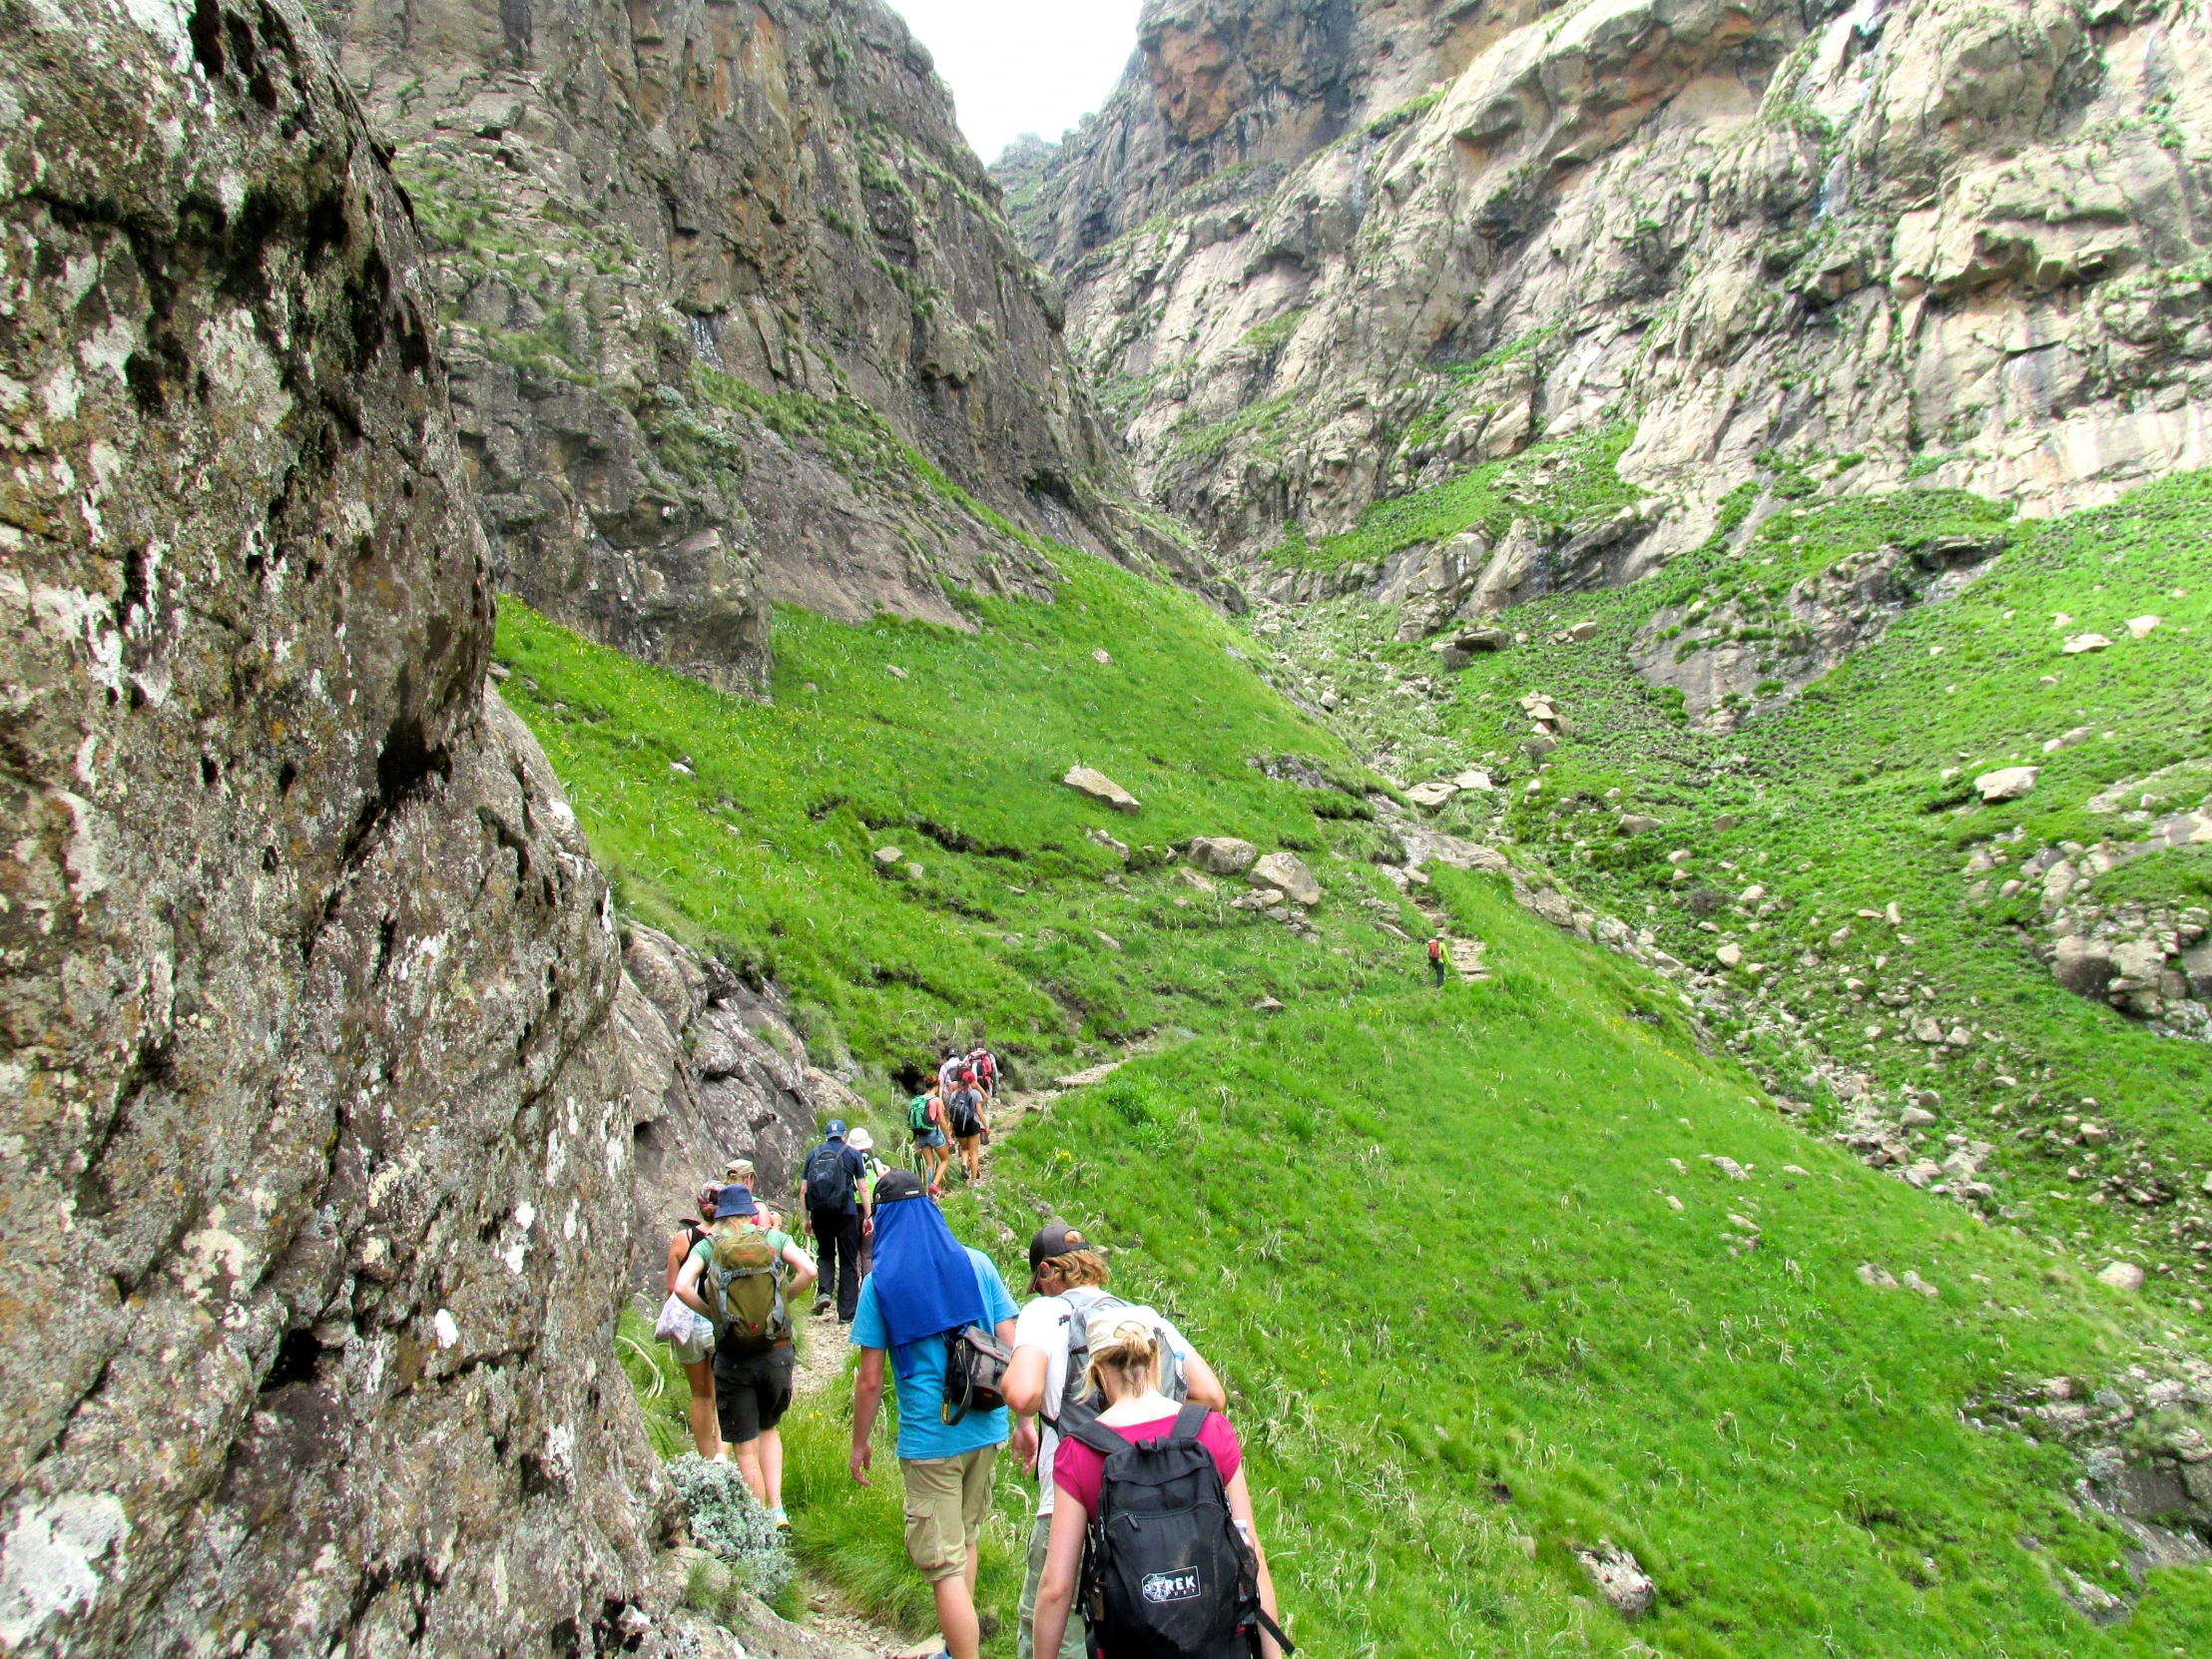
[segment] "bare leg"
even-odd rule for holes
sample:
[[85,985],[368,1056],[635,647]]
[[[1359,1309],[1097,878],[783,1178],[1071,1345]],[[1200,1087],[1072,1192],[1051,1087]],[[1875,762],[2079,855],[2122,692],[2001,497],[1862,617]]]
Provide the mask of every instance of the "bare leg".
[[722,1451],[711,1359],[685,1365],[684,1370],[690,1388],[688,1413],[697,1451],[702,1458],[713,1461]]
[[779,1429],[765,1429],[759,1440],[755,1442],[763,1485],[762,1495],[766,1506],[772,1508],[782,1507],[782,1492],[784,1468],[784,1450]]
[[763,1470],[762,1441],[758,1438],[735,1447],[736,1456],[747,1485],[764,1506],[768,1506]]
[[980,1659],[980,1628],[973,1601],[972,1578],[975,1568],[973,1552],[966,1573],[943,1580],[933,1586],[939,1626],[944,1638],[949,1659]]

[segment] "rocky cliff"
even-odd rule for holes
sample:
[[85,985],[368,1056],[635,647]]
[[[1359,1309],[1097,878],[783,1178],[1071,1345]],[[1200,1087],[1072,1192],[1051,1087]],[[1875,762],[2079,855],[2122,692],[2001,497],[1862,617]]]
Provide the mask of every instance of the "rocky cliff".
[[0,866],[0,1644],[12,1652],[598,1652],[643,1641],[655,1543],[674,1521],[610,1338],[630,1252],[632,1108],[609,1024],[623,969],[602,880],[533,739],[485,689],[491,577],[432,346],[436,289],[356,108],[290,1],[0,0],[0,586],[7,862]]
[[1017,247],[990,180],[959,137],[927,53],[877,0],[328,0],[325,22],[433,247],[427,279],[468,466],[506,589],[603,642],[734,691],[767,689],[769,603],[788,600],[850,621],[880,610],[965,626],[948,589],[1042,595],[1051,585],[1045,535],[1111,552],[1175,552],[1117,505],[1127,477],[1068,366],[1058,293]]
[[2212,459],[2204,157],[2212,148],[2212,26],[2199,8],[2150,0],[1960,0],[1797,6],[1730,0],[1153,0],[1130,73],[1105,109],[1054,153],[1010,158],[1025,236],[1069,290],[1070,332],[1153,493],[1244,555],[1348,527],[1370,506],[1554,436],[1634,425],[1620,473],[1652,495],[1614,580],[1707,537],[1718,497],[1787,463],[1840,490],[1953,483],[2043,511],[2109,498],[2131,482]]

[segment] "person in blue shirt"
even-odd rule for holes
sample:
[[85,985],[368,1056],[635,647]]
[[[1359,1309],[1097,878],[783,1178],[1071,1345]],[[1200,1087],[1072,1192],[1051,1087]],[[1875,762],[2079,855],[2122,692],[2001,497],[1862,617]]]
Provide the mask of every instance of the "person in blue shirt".
[[[980,1631],[974,1600],[979,1534],[989,1511],[995,1462],[1010,1433],[1007,1410],[970,1413],[954,1424],[944,1421],[945,1335],[977,1326],[994,1332],[1001,1346],[1011,1347],[1018,1310],[996,1268],[982,1252],[960,1246],[917,1175],[892,1170],[874,1188],[874,1270],[863,1286],[850,1330],[850,1343],[860,1351],[849,1468],[858,1485],[869,1485],[871,1437],[889,1372],[898,1407],[897,1453],[904,1492],[904,1532],[909,1560],[931,1585],[949,1659],[979,1659]],[[1026,1461],[1034,1457],[1034,1433],[1025,1422],[1017,1434],[1017,1451]]]

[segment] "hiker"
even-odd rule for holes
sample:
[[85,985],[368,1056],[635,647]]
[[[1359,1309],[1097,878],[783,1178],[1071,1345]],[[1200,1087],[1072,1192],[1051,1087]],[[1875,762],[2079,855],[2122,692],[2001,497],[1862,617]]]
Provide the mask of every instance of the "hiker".
[[872,1229],[870,1189],[862,1185],[866,1172],[864,1162],[846,1141],[847,1125],[841,1120],[831,1120],[826,1128],[826,1141],[809,1155],[803,1167],[803,1196],[822,1266],[815,1317],[827,1317],[833,1297],[837,1320],[848,1325],[853,1318],[860,1287],[859,1252],[862,1241]]
[[756,1204],[762,1209],[759,1225],[771,1230],[796,1231],[787,1226],[786,1218],[770,1206],[762,1197],[754,1163],[746,1158],[729,1161],[726,1167],[726,1181],[745,1186],[754,1196]]
[[948,1043],[937,1073],[937,1078],[940,1097],[947,1100],[957,1091],[961,1072],[966,1068],[966,1061],[956,1045]]
[[909,1102],[908,1117],[918,1175],[922,1177],[931,1197],[941,1197],[943,1175],[950,1158],[949,1143],[945,1128],[943,1105],[936,1087],[933,1083],[926,1093],[914,1096]]
[[[1017,1659],[1036,1659],[1033,1624],[1055,1506],[1054,1453],[1073,1415],[1095,1414],[1099,1401],[1088,1393],[1089,1320],[1098,1310],[1125,1309],[1150,1327],[1173,1362],[1179,1384],[1165,1391],[1217,1411],[1226,1407],[1226,1394],[1217,1377],[1174,1326],[1148,1308],[1131,1308],[1106,1290],[1111,1271],[1106,1255],[1057,1218],[1036,1234],[1029,1247],[1031,1301],[1019,1315],[1003,1392],[1012,1411],[1042,1418],[1042,1438],[1036,1466],[1039,1494],[1019,1608]],[[1070,1623],[1056,1659],[1085,1659],[1082,1633]]]
[[794,1329],[790,1300],[804,1295],[816,1278],[816,1265],[784,1231],[760,1225],[765,1216],[747,1188],[733,1183],[720,1189],[713,1226],[692,1253],[678,1280],[679,1296],[715,1323],[714,1382],[721,1436],[735,1451],[744,1479],[781,1531],[791,1526],[782,1498],[784,1455],[779,1423],[792,1404],[795,1378]]
[[973,1185],[981,1179],[981,1148],[991,1138],[983,1097],[976,1088],[973,1073],[963,1067],[958,1087],[946,1103],[946,1113],[968,1182]]
[[[855,1203],[871,1207],[874,1185],[891,1167],[874,1155],[872,1134],[863,1126],[850,1130],[846,1143],[859,1157],[864,1170],[861,1180],[855,1191]],[[862,1230],[857,1255],[857,1272],[862,1283],[869,1276],[872,1266],[873,1229],[869,1227]]]
[[967,1056],[969,1070],[973,1072],[976,1087],[982,1095],[987,1106],[995,1104],[998,1081],[998,1068],[994,1058],[985,1047],[979,1046]]
[[1034,1648],[1045,1655],[1062,1653],[1080,1576],[1085,1620],[1097,1659],[1129,1659],[1169,1652],[1213,1659],[1280,1659],[1285,1652],[1273,1583],[1257,1531],[1239,1440],[1226,1417],[1197,1403],[1180,1406],[1161,1391],[1163,1348],[1155,1329],[1133,1309],[1101,1310],[1089,1323],[1089,1377],[1108,1403],[1096,1417],[1071,1425],[1054,1458],[1056,1499],[1034,1619]]
[[1443,987],[1446,981],[1447,947],[1442,933],[1440,929],[1427,940],[1426,951],[1437,988]]
[[[876,1268],[863,1287],[849,1342],[861,1351],[854,1396],[849,1473],[865,1487],[872,1459],[871,1432],[881,1404],[887,1364],[898,1403],[897,1453],[904,1493],[904,1537],[910,1562],[931,1585],[948,1659],[979,1659],[980,1632],[974,1599],[979,1534],[990,1509],[993,1470],[1010,1428],[1005,1408],[970,1410],[946,1398],[952,1336],[990,1334],[1003,1349],[1013,1337],[1017,1309],[996,1269],[982,1252],[960,1246],[916,1175],[893,1170],[875,1188]],[[1015,1443],[1025,1460],[1034,1452],[1025,1424]]]
[[683,1311],[679,1326],[678,1311],[665,1304],[655,1331],[671,1348],[689,1383],[688,1415],[698,1455],[710,1461],[727,1460],[719,1431],[712,1362],[715,1346],[713,1322],[678,1294],[679,1279],[695,1248],[708,1236],[720,1189],[716,1183],[703,1184],[696,1196],[700,1216],[682,1221],[668,1245],[664,1294]]

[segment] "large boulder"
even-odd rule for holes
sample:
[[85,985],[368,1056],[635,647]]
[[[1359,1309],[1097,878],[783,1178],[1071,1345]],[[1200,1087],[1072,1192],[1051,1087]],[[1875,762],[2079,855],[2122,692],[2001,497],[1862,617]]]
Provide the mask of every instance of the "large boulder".
[[1309,907],[1319,904],[1323,896],[1321,886],[1303,861],[1288,851],[1277,851],[1258,860],[1252,867],[1249,878],[1255,884],[1277,888],[1298,904]]
[[1259,856],[1257,847],[1251,842],[1234,837],[1220,836],[1199,836],[1191,841],[1187,855],[1192,864],[1211,873],[1225,875],[1239,874],[1250,868]]
[[2078,935],[2068,935],[2057,940],[2052,964],[2054,976],[2063,987],[2077,995],[2102,1000],[2117,972],[2108,946],[2104,942]]
[[604,1651],[633,1632],[673,1510],[613,1353],[612,1324],[631,1239],[631,1122],[607,1021],[623,973],[604,882],[535,741],[484,685],[492,634],[491,576],[446,403],[407,208],[294,2],[0,0],[0,397],[13,478],[0,535],[0,681],[9,687],[0,1075],[10,1154],[0,1168],[0,1644],[15,1654]]

